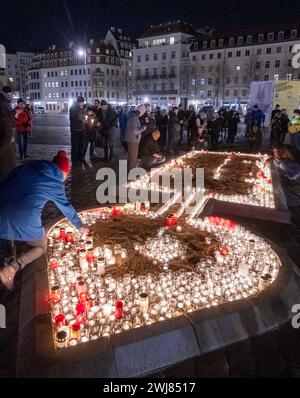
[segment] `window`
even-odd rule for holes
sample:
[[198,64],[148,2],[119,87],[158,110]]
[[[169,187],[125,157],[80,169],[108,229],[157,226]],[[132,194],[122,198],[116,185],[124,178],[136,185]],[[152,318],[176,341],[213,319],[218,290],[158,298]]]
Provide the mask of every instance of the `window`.
[[267,48],[266,50],[266,54],[271,54],[272,50],[272,48]]
[[197,50],[198,50],[198,43],[196,43],[198,42],[194,43],[194,49]]
[[170,88],[173,92],[175,88],[175,84],[174,83],[170,83]]
[[145,57],[145,61],[148,62],[149,60],[149,54],[146,54]]
[[209,97],[211,97],[211,90],[208,90],[207,95]]
[[287,74],[286,77],[287,80],[291,80],[292,78],[292,74]]
[[228,97],[230,96],[230,91],[228,90],[225,91],[225,96]]
[[241,55],[241,51],[237,51],[236,54],[237,57],[240,57]]
[[279,68],[280,66],[280,60],[276,60],[275,63],[275,68]]
[[215,48],[216,46],[216,42],[217,41],[213,40],[211,42],[211,48]]
[[157,61],[158,57],[156,52],[153,56],[153,60],[156,61]]
[[245,97],[247,96],[247,91],[248,90],[244,89],[242,91],[242,96]]
[[212,78],[210,78],[212,77],[208,78],[208,85],[212,85]]
[[294,39],[297,37],[297,30],[295,29],[291,31],[291,38]]
[[202,78],[200,80],[200,85],[205,85],[205,80],[206,79]]
[[170,43],[171,45],[175,44],[175,37],[170,37]]
[[283,40],[284,38],[284,32],[282,31],[281,30],[278,34],[278,40]]
[[240,77],[236,76],[234,78],[234,83],[237,84],[239,83],[239,78]]
[[250,50],[246,50],[245,52],[245,56],[250,56]]
[[262,54],[262,50],[261,49],[257,49],[257,55],[261,55]]
[[206,49],[207,47],[207,41],[204,41],[203,44],[203,49]]
[[238,97],[239,93],[238,90],[235,89],[233,95],[235,96],[233,97]]
[[195,86],[196,84],[196,80],[194,79],[193,78],[191,82],[192,86]]
[[276,53],[281,53],[282,49],[281,47],[277,47],[276,49]]
[[241,45],[243,44],[243,37],[241,36],[239,37],[238,38],[238,44]]
[[220,39],[219,42],[219,47],[223,47],[224,45],[224,39]]
[[232,56],[232,52],[228,52],[228,58],[231,58]]
[[153,75],[156,76],[157,76],[157,68],[154,68],[153,71]]
[[248,35],[247,38],[247,44],[251,44],[252,42],[252,35]]
[[270,68],[270,61],[266,61],[265,64],[265,68],[268,69]]
[[229,45],[232,46],[234,45],[234,38],[232,37],[230,38],[229,39]]
[[275,74],[274,77],[275,82],[276,81],[279,80],[279,74]]
[[264,75],[264,81],[268,81],[269,79],[269,75]]
[[222,57],[222,53],[218,53],[217,56],[218,59],[221,59]]
[[137,60],[137,62],[141,62],[141,55],[138,55]]
[[201,59],[204,60],[205,60],[206,57],[205,54],[202,54],[202,55]]
[[273,41],[274,39],[274,33],[268,33],[268,41]]
[[213,65],[209,65],[208,72],[211,73],[213,69]]
[[226,77],[226,84],[230,84],[231,78],[230,77]]
[[197,57],[195,56],[193,56],[192,59],[192,61],[196,62],[197,61]]
[[264,34],[262,33],[258,35],[258,42],[263,42],[264,40]]
[[213,59],[214,58],[214,54],[212,52],[209,56],[209,59]]
[[171,56],[172,59],[175,59],[176,57],[176,52],[174,51],[172,51]]
[[240,65],[236,65],[236,68],[235,66],[236,71],[240,71]]
[[166,52],[163,52],[162,55],[162,60],[166,60]]

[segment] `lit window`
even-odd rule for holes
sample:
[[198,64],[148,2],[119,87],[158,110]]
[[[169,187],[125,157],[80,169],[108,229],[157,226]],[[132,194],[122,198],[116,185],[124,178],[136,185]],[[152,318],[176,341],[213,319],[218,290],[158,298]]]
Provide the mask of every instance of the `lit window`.
[[175,37],[171,37],[170,39],[170,43],[171,45],[175,44]]
[[236,65],[236,68],[234,68],[238,71],[240,71],[240,65]]
[[275,74],[274,77],[275,82],[276,81],[279,80],[279,74]]

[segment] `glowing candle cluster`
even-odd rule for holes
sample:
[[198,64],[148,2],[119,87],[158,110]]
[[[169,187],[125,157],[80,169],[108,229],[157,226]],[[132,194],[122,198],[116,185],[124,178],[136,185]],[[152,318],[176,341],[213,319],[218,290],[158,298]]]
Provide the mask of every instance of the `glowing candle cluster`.
[[[167,225],[159,229],[155,235],[144,242],[132,242],[132,249],[149,260],[157,267],[157,273],[153,274],[136,275],[128,273],[107,273],[114,267],[122,266],[127,258],[127,251],[118,243],[104,241],[100,246],[94,247],[93,237],[73,230],[65,219],[51,229],[48,235],[48,255],[49,299],[51,307],[54,343],[56,348],[63,348],[90,341],[95,339],[157,322],[193,311],[249,297],[253,297],[274,282],[279,272],[280,260],[269,244],[259,237],[232,221],[210,216],[202,220],[190,215],[185,221],[197,230],[207,231],[206,243],[211,244],[211,233],[215,236],[219,244],[212,254],[200,258],[191,271],[181,270],[173,271],[168,267],[176,258],[186,262],[186,248],[174,235],[175,229],[180,237],[181,229],[177,221],[187,203],[184,203],[174,216],[175,222],[171,228]],[[140,214],[140,205],[135,205],[119,207],[114,210],[105,208],[83,212],[79,215],[85,223],[91,226],[111,217],[120,217],[124,214]],[[142,217],[153,217],[153,211],[143,213]]]

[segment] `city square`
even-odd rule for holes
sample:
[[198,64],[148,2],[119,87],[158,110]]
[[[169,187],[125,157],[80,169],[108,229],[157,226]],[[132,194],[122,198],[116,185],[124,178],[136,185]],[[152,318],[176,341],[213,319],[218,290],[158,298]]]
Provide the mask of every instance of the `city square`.
[[[102,379],[107,383],[112,379],[190,379],[200,381],[207,378],[300,378],[300,335],[298,321],[300,285],[299,273],[300,255],[300,70],[297,62],[300,28],[295,15],[263,23],[252,9],[254,24],[243,20],[232,28],[224,22],[200,28],[196,18],[188,19],[183,6],[182,17],[150,24],[141,20],[133,29],[111,17],[96,34],[92,26],[83,33],[58,39],[57,32],[35,39],[22,47],[20,39],[0,35],[0,56],[0,120],[0,378],[61,378]],[[61,4],[71,27],[78,17],[70,0]]]

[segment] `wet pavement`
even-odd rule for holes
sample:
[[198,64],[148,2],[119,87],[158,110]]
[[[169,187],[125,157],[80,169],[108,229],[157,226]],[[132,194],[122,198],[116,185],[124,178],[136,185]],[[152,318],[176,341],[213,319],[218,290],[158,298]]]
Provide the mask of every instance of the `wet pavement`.
[[[170,368],[157,374],[160,377],[187,377],[191,376],[204,377],[300,377],[300,330],[292,328],[291,324],[287,324],[268,333],[233,345],[221,350],[203,356],[193,365],[188,361],[179,368]],[[283,179],[283,185],[292,217],[292,224],[286,225],[270,222],[246,219],[234,219],[247,227],[251,227],[285,249],[296,264],[300,267],[300,185]],[[70,152],[70,137],[68,117],[64,115],[39,115],[34,118],[33,136],[29,141],[29,151],[30,159],[52,159],[57,150],[64,149]],[[0,286],[0,303],[5,305],[7,316],[7,329],[0,329],[0,377],[15,377],[16,372],[15,367],[16,363],[21,281],[21,275],[17,275],[16,290],[12,293],[6,291]],[[71,175],[66,182],[66,192],[74,207],[78,210],[99,206],[96,199],[96,190],[99,183],[96,179],[96,174],[100,167],[107,166],[101,159],[92,163],[88,162],[85,166],[77,165],[73,166]],[[243,133],[243,126],[241,126],[237,144],[233,147],[229,147],[225,144],[220,144],[220,150],[238,150],[245,153],[249,149]],[[50,225],[60,216],[60,212],[50,203],[44,208],[43,219],[46,225]],[[118,165],[118,158],[122,159],[126,158],[126,154],[116,136],[116,159],[109,165],[116,169]],[[7,254],[7,250],[1,250],[2,258]],[[28,272],[33,265],[29,265],[23,272]]]

